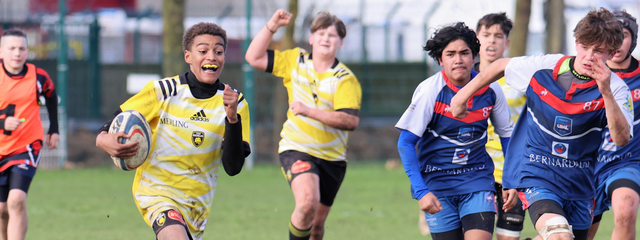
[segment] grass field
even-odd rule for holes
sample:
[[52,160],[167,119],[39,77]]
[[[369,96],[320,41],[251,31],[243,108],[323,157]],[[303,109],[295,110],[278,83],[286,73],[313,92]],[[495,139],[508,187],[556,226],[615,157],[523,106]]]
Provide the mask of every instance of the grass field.
[[[143,221],[132,200],[131,185],[134,173],[110,168],[55,170],[39,170],[29,191],[28,208],[30,223],[27,239],[155,239],[153,232]],[[346,178],[326,223],[325,239],[346,239],[350,240],[369,239],[431,239],[420,235],[417,225],[418,221],[417,202],[410,197],[408,179],[401,168],[386,170],[382,163],[354,163],[349,166]],[[288,239],[287,225],[294,202],[288,186],[279,169],[274,165],[258,165],[253,171],[245,171],[232,178],[221,172],[216,194],[204,239],[246,240],[251,239]],[[611,212],[606,212],[597,239],[609,239],[612,228]],[[536,235],[531,223],[527,221],[522,237],[530,237]]]

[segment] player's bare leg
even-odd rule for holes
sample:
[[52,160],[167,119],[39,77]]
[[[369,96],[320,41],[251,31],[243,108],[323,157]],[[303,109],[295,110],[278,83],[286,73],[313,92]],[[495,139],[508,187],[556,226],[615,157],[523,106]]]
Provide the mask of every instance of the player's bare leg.
[[478,229],[471,229],[473,230],[469,230],[464,233],[464,239],[467,240],[491,240],[492,238],[492,234],[486,231]]
[[[535,225],[536,230],[541,234],[543,234],[541,232],[546,225],[547,225],[547,221],[548,221],[555,217],[560,217],[564,218],[562,215],[550,213],[545,213],[538,219]],[[573,240],[573,234],[570,232],[558,232],[556,233],[550,234],[546,240]],[[537,236],[536,239],[543,239],[539,236]]]
[[421,233],[423,236],[427,236],[430,235],[430,230],[427,222],[426,221],[425,212],[421,210],[419,210],[419,229]]
[[160,240],[189,240],[187,233],[185,230],[184,226],[180,225],[174,225],[176,224],[167,226],[158,232],[157,239]]
[[636,220],[640,196],[633,190],[630,188],[622,187],[614,190],[612,194],[612,205],[614,217],[614,226],[611,239],[616,240],[620,240],[635,239],[636,233]]
[[9,218],[9,214],[6,202],[2,202],[1,204],[0,202],[0,239],[2,240],[6,240],[8,239],[7,234],[7,230]]
[[8,223],[7,228],[7,239],[12,240],[21,240],[25,239],[28,225],[28,219],[26,206],[26,202],[27,194],[23,190],[17,189],[13,189],[9,191],[7,202],[7,207],[9,215]]
[[291,183],[291,189],[293,193],[295,202],[295,207],[291,217],[291,224],[296,228],[302,230],[310,228],[312,224],[319,205],[320,194],[319,187],[319,178],[316,174],[308,173],[303,173],[294,178]]
[[328,215],[330,211],[331,207],[327,206],[323,204],[319,204],[319,205],[312,223],[312,229],[311,236],[310,240],[319,240],[323,239],[324,231],[324,224]]
[[599,222],[592,224],[592,225],[589,229],[588,237],[587,240],[594,240],[596,234],[599,226],[600,222]]

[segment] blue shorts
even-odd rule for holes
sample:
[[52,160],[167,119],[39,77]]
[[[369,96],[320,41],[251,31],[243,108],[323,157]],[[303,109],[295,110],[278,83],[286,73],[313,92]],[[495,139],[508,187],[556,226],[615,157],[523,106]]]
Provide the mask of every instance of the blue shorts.
[[480,191],[466,194],[443,197],[438,198],[443,209],[439,212],[434,214],[425,213],[427,223],[431,232],[436,233],[448,232],[462,227],[461,220],[466,215],[484,212],[496,212],[495,198],[493,191]]
[[632,167],[625,167],[617,170],[612,174],[604,181],[598,184],[596,191],[595,205],[595,209],[594,214],[597,215],[603,214],[606,211],[608,211],[611,204],[611,196],[609,196],[609,191],[610,184],[617,180],[624,179],[631,180],[640,186],[640,170]]
[[576,230],[580,230],[589,229],[593,220],[594,200],[592,199],[588,200],[574,201],[565,200],[561,198],[556,194],[545,188],[531,187],[529,188],[519,189],[519,197],[523,204],[523,208],[527,209],[534,203],[541,200],[553,200],[561,205],[563,213],[557,213],[564,216],[572,227]]

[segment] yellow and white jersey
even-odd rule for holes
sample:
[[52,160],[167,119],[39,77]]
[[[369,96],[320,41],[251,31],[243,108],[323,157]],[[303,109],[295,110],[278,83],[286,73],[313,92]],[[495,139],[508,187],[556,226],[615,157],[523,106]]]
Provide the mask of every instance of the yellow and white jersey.
[[[494,126],[490,123],[487,129],[488,137],[488,141],[486,145],[486,150],[493,160],[495,167],[494,173],[495,181],[502,184],[502,180],[504,161],[504,157],[499,136],[494,131]],[[498,81],[503,91],[509,106],[510,117],[513,123],[516,123],[524,107],[526,100],[525,92],[521,92],[506,84],[504,77],[501,77]]]
[[[269,63],[266,71],[283,78],[283,83],[287,90],[289,102],[294,101],[299,101],[309,107],[326,111],[347,110],[347,109],[360,111],[362,93],[360,85],[356,77],[347,66],[336,59],[334,65],[322,74],[315,71],[311,54],[300,48],[295,48],[290,50],[269,52]],[[331,161],[345,161],[348,136],[348,131],[333,128],[314,119],[300,115],[295,116],[289,108],[287,114],[288,120],[284,123],[281,135],[282,139],[279,145],[279,152],[294,150],[310,154],[315,157]]]
[[[226,115],[223,103],[224,84],[218,82],[218,92],[208,99],[197,99],[192,95],[184,73],[178,76],[150,82],[138,93],[120,106],[122,111],[137,110],[148,120],[152,131],[152,144],[149,157],[145,163],[137,169],[132,188],[134,199],[143,217],[149,226],[161,211],[171,209],[180,211],[187,223],[191,234],[196,240],[201,238],[206,225],[216,187],[221,161],[221,147],[225,130],[225,121]],[[249,142],[249,110],[243,95],[239,93],[238,113],[241,117],[243,141]]]

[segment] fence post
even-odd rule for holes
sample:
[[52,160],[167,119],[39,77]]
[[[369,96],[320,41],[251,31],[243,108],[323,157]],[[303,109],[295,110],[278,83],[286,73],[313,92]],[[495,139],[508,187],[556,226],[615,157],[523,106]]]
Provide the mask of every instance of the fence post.
[[94,19],[89,28],[89,67],[90,89],[90,118],[99,118],[100,116],[101,97],[100,88],[101,81],[100,76],[101,76],[100,71],[101,71],[100,64],[100,34],[101,28],[99,23],[97,14],[95,14]]

